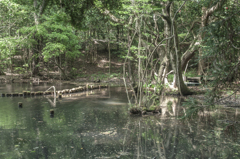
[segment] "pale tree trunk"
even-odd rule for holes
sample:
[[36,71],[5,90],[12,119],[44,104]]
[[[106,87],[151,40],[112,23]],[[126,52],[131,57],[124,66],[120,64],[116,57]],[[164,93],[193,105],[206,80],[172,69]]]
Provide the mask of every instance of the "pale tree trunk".
[[[174,46],[174,50],[171,50],[170,51],[170,57],[173,56],[174,58],[174,55],[171,55],[175,53],[172,51],[175,51],[176,56],[176,60],[173,59],[172,63],[174,64],[176,63],[176,66],[174,67],[174,71],[176,78],[178,89],[181,95],[187,95],[192,94],[185,84],[183,80],[182,74],[181,61],[181,55],[179,47],[179,43],[177,31],[177,26],[174,18],[174,3],[172,3],[172,6],[170,8],[170,12],[172,24],[172,29],[174,37],[173,36]],[[171,48],[173,48],[172,46]],[[173,62],[175,61],[175,63]]]
[[139,106],[141,106],[141,98],[142,94],[141,91],[142,87],[142,83],[141,79],[142,79],[141,73],[142,69],[141,71],[142,67],[141,62],[141,22],[143,21],[138,20],[136,27],[136,29],[138,29],[139,38],[138,45],[138,88],[139,102]]
[[[133,35],[131,30],[129,28],[128,31],[128,56],[130,57],[132,56],[131,49],[130,50],[132,42],[132,38],[136,37],[134,36],[136,35]],[[134,76],[132,74],[132,64],[131,59],[128,59],[128,76],[130,81],[134,81]],[[132,17],[133,19],[132,15],[129,19],[129,25],[132,25]]]
[[166,84],[165,81],[166,83],[165,79],[168,71],[169,64],[169,60],[166,54],[161,62],[160,69],[159,67],[158,74],[158,78],[157,82],[160,84]]
[[[166,41],[165,49],[163,49],[163,51],[159,54],[159,55],[160,59],[162,57],[163,60],[159,62],[161,63],[158,71],[158,78],[157,82],[160,84],[168,84],[167,77],[168,70],[169,66],[169,51],[170,29],[168,26],[169,24],[168,25],[169,21],[169,18],[165,17],[164,19],[162,16],[162,18],[164,22],[164,33]],[[166,14],[165,10],[163,8],[163,13]],[[162,52],[162,55],[160,55],[161,54]]]
[[181,66],[182,70],[185,70],[188,62],[190,61],[190,59],[194,57],[195,53],[198,49],[199,47],[199,43],[195,41],[197,41],[197,40],[196,36],[195,38],[192,42],[189,47],[182,56],[181,61]]
[[[128,59],[128,76],[131,82],[132,80],[133,82],[132,68],[132,63],[130,59]],[[130,48],[131,38],[130,33],[128,36],[128,56],[131,57],[132,56]]]
[[174,18],[174,2],[169,2],[166,7],[166,10],[164,10],[165,15],[161,17],[164,21],[165,25],[165,35],[169,38],[167,41],[167,47],[166,45],[167,50],[166,51],[170,58],[171,65],[174,72],[174,76],[175,76],[172,87],[174,88],[178,87],[178,91],[179,91],[181,95],[188,95],[192,93],[190,91],[184,83],[182,76],[181,59],[181,54],[179,50],[179,44],[178,40],[177,27]]

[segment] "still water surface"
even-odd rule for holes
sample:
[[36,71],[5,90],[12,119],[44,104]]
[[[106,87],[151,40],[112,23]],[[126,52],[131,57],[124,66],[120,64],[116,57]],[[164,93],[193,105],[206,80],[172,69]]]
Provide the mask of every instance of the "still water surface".
[[[163,108],[161,115],[139,117],[129,115],[128,111],[127,98],[124,87],[115,87],[110,89],[95,90],[87,93],[83,93],[78,96],[65,97],[54,104],[53,97],[34,97],[30,98],[16,97],[0,97],[0,159],[57,159],[61,158],[66,159],[113,159],[117,158],[126,159],[160,159],[177,158],[181,159],[224,158],[240,158],[239,124],[234,122],[233,127],[228,123],[222,121],[226,119],[230,121],[239,121],[239,116],[236,109],[218,110],[212,113],[212,118],[201,117],[190,121],[184,121],[178,120],[172,116],[177,116],[182,111],[179,100],[172,97],[165,97],[160,101]],[[24,90],[35,91],[44,91],[53,84],[45,84],[35,85],[15,83],[11,85],[2,83],[0,86],[0,93],[21,92]],[[65,85],[56,85],[57,90],[61,89],[72,88],[74,85],[63,84]],[[55,113],[54,118],[50,117],[49,109],[54,109]],[[23,108],[18,108],[18,102],[23,102]],[[166,106],[170,100],[172,104],[171,108]],[[229,130],[225,128],[233,128]]]

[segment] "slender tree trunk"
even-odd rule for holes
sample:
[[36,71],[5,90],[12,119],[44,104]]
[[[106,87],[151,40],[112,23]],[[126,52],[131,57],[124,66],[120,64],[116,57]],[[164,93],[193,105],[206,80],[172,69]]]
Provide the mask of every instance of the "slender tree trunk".
[[[39,57],[40,45],[40,41],[41,37],[40,39],[35,36],[35,40],[37,41],[37,45],[36,43],[35,48],[33,51],[32,71],[32,75],[38,75],[40,74],[39,69]],[[40,24],[39,17],[40,16],[42,15],[45,3],[45,0],[43,0],[42,4],[39,10],[39,13],[37,13],[38,6],[37,2],[38,4],[37,0],[34,0],[33,3],[34,9],[35,7],[34,15],[34,19],[37,30],[38,32],[38,25]]]
[[[130,59],[128,59],[128,76],[131,82],[132,80],[133,82],[132,69],[131,70],[132,66],[131,67],[132,64]],[[128,31],[128,56],[131,57],[132,56],[130,48],[131,46],[131,33],[130,35],[131,31],[129,29]]]
[[37,49],[33,50],[33,57],[32,61],[33,59],[32,64],[32,75],[39,75],[40,74],[39,69],[39,65],[38,67],[39,63],[39,52],[37,52],[41,50],[39,50],[40,48],[40,40],[37,40],[38,44],[37,43],[36,48]]
[[119,40],[120,32],[119,25],[117,25],[117,49],[119,52]]
[[[204,74],[205,64],[204,59],[202,59],[203,55],[201,46],[199,49],[199,56],[198,71],[198,75],[200,75]],[[201,43],[203,39],[205,34],[203,31],[203,30],[205,26],[206,9],[206,7],[203,7],[202,10],[201,25],[202,31],[199,35],[199,40]]]
[[179,42],[178,38],[177,27],[174,17],[174,4],[173,2],[170,11],[171,11],[170,16],[171,14],[172,27],[171,25],[173,33],[172,34],[174,35],[173,39],[174,43],[174,47],[170,47],[174,49],[175,50],[171,50],[169,55],[174,57],[174,55],[172,55],[170,54],[174,54],[175,51],[175,57],[175,58],[172,63],[175,64],[176,64],[174,68],[175,76],[176,76],[177,84],[179,91],[181,95],[187,95],[192,94],[185,84],[183,80],[182,74],[181,61],[181,55],[179,47]]
[[138,20],[136,27],[138,30],[139,35],[138,48],[138,92],[137,99],[139,96],[139,106],[141,106],[141,99],[142,93],[141,91],[142,87],[142,83],[141,78],[142,80],[141,73],[142,66],[141,63],[141,22],[142,21]]
[[110,41],[108,39],[108,45],[109,59],[109,75],[110,77],[111,69],[111,58],[110,45]]
[[168,72],[169,61],[168,57],[165,55],[162,62],[161,63],[158,73],[158,78],[157,82],[160,84],[164,84],[164,80],[166,76],[167,70]]

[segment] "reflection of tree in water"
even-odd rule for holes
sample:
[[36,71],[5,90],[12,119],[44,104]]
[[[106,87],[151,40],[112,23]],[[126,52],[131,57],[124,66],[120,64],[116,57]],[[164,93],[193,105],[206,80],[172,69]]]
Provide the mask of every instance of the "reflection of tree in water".
[[[49,104],[47,99],[25,99],[35,101],[41,104],[40,100],[45,100],[41,107],[31,107],[32,111],[26,112],[8,108],[12,113],[11,122],[4,123],[16,123],[14,127],[5,126],[0,129],[0,143],[1,147],[0,152],[0,158],[6,158],[6,153],[8,158],[106,158],[134,158],[145,159],[157,157],[162,159],[175,158],[239,158],[238,149],[239,151],[239,142],[234,135],[239,133],[239,128],[238,123],[233,122],[239,120],[239,116],[235,109],[231,110],[219,110],[215,112],[210,112],[211,116],[202,115],[193,120],[177,120],[183,113],[182,106],[179,106],[180,101],[176,98],[170,97],[163,97],[160,101],[163,113],[159,115],[140,117],[132,117],[127,113],[126,108],[119,105],[105,105],[113,101],[106,99],[97,100],[98,105],[91,105],[89,99],[83,100],[77,100],[70,103],[66,106],[63,101],[56,108],[57,115],[53,118],[49,118]],[[15,118],[19,115],[22,118]],[[0,119],[7,119],[1,116]]]
[[[183,110],[178,108],[178,100],[169,97],[163,99],[161,103],[162,107],[162,114],[160,117],[154,116],[149,116],[145,118],[134,118],[127,124],[126,128],[125,139],[123,143],[123,146],[126,151],[131,152],[134,158],[154,158],[152,157],[161,158],[239,158],[240,154],[238,152],[239,148],[239,141],[236,140],[236,136],[239,131],[239,126],[235,123],[228,124],[226,120],[219,122],[217,119],[223,114],[220,112],[209,112],[214,116],[210,116],[206,114],[193,120],[187,120],[181,121],[169,115],[179,117]],[[237,121],[239,119],[234,110],[231,114],[235,116],[231,120]],[[170,100],[172,108],[170,113],[168,106]]]
[[177,98],[176,98],[169,96],[162,96],[160,100],[160,105],[162,109],[162,111],[161,115],[164,116],[175,116],[179,115],[177,114],[178,112],[179,106],[178,108],[179,102],[178,104],[179,99]]
[[[131,129],[134,131],[129,131],[125,134],[128,134],[125,141],[130,141],[124,143],[125,150],[129,152],[132,150],[133,155],[139,158],[149,157],[166,158],[210,158],[218,158],[222,156],[228,157],[235,156],[239,156],[233,152],[238,152],[239,146],[233,139],[226,138],[222,135],[218,136],[219,132],[218,130],[214,131],[208,131],[208,129],[202,129],[207,127],[206,123],[199,122],[193,129],[191,124],[188,125],[189,127],[182,123],[178,121],[174,120],[168,120],[162,121],[157,127],[152,120],[153,119],[149,119],[148,122],[144,121],[135,121],[134,126],[135,124],[135,129]],[[191,129],[191,131],[188,130]]]

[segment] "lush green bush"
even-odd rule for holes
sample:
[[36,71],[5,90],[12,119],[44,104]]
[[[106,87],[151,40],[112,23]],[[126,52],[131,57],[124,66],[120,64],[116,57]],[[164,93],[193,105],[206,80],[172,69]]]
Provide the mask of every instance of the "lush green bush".
[[168,82],[173,82],[174,74],[169,74],[168,77]]

